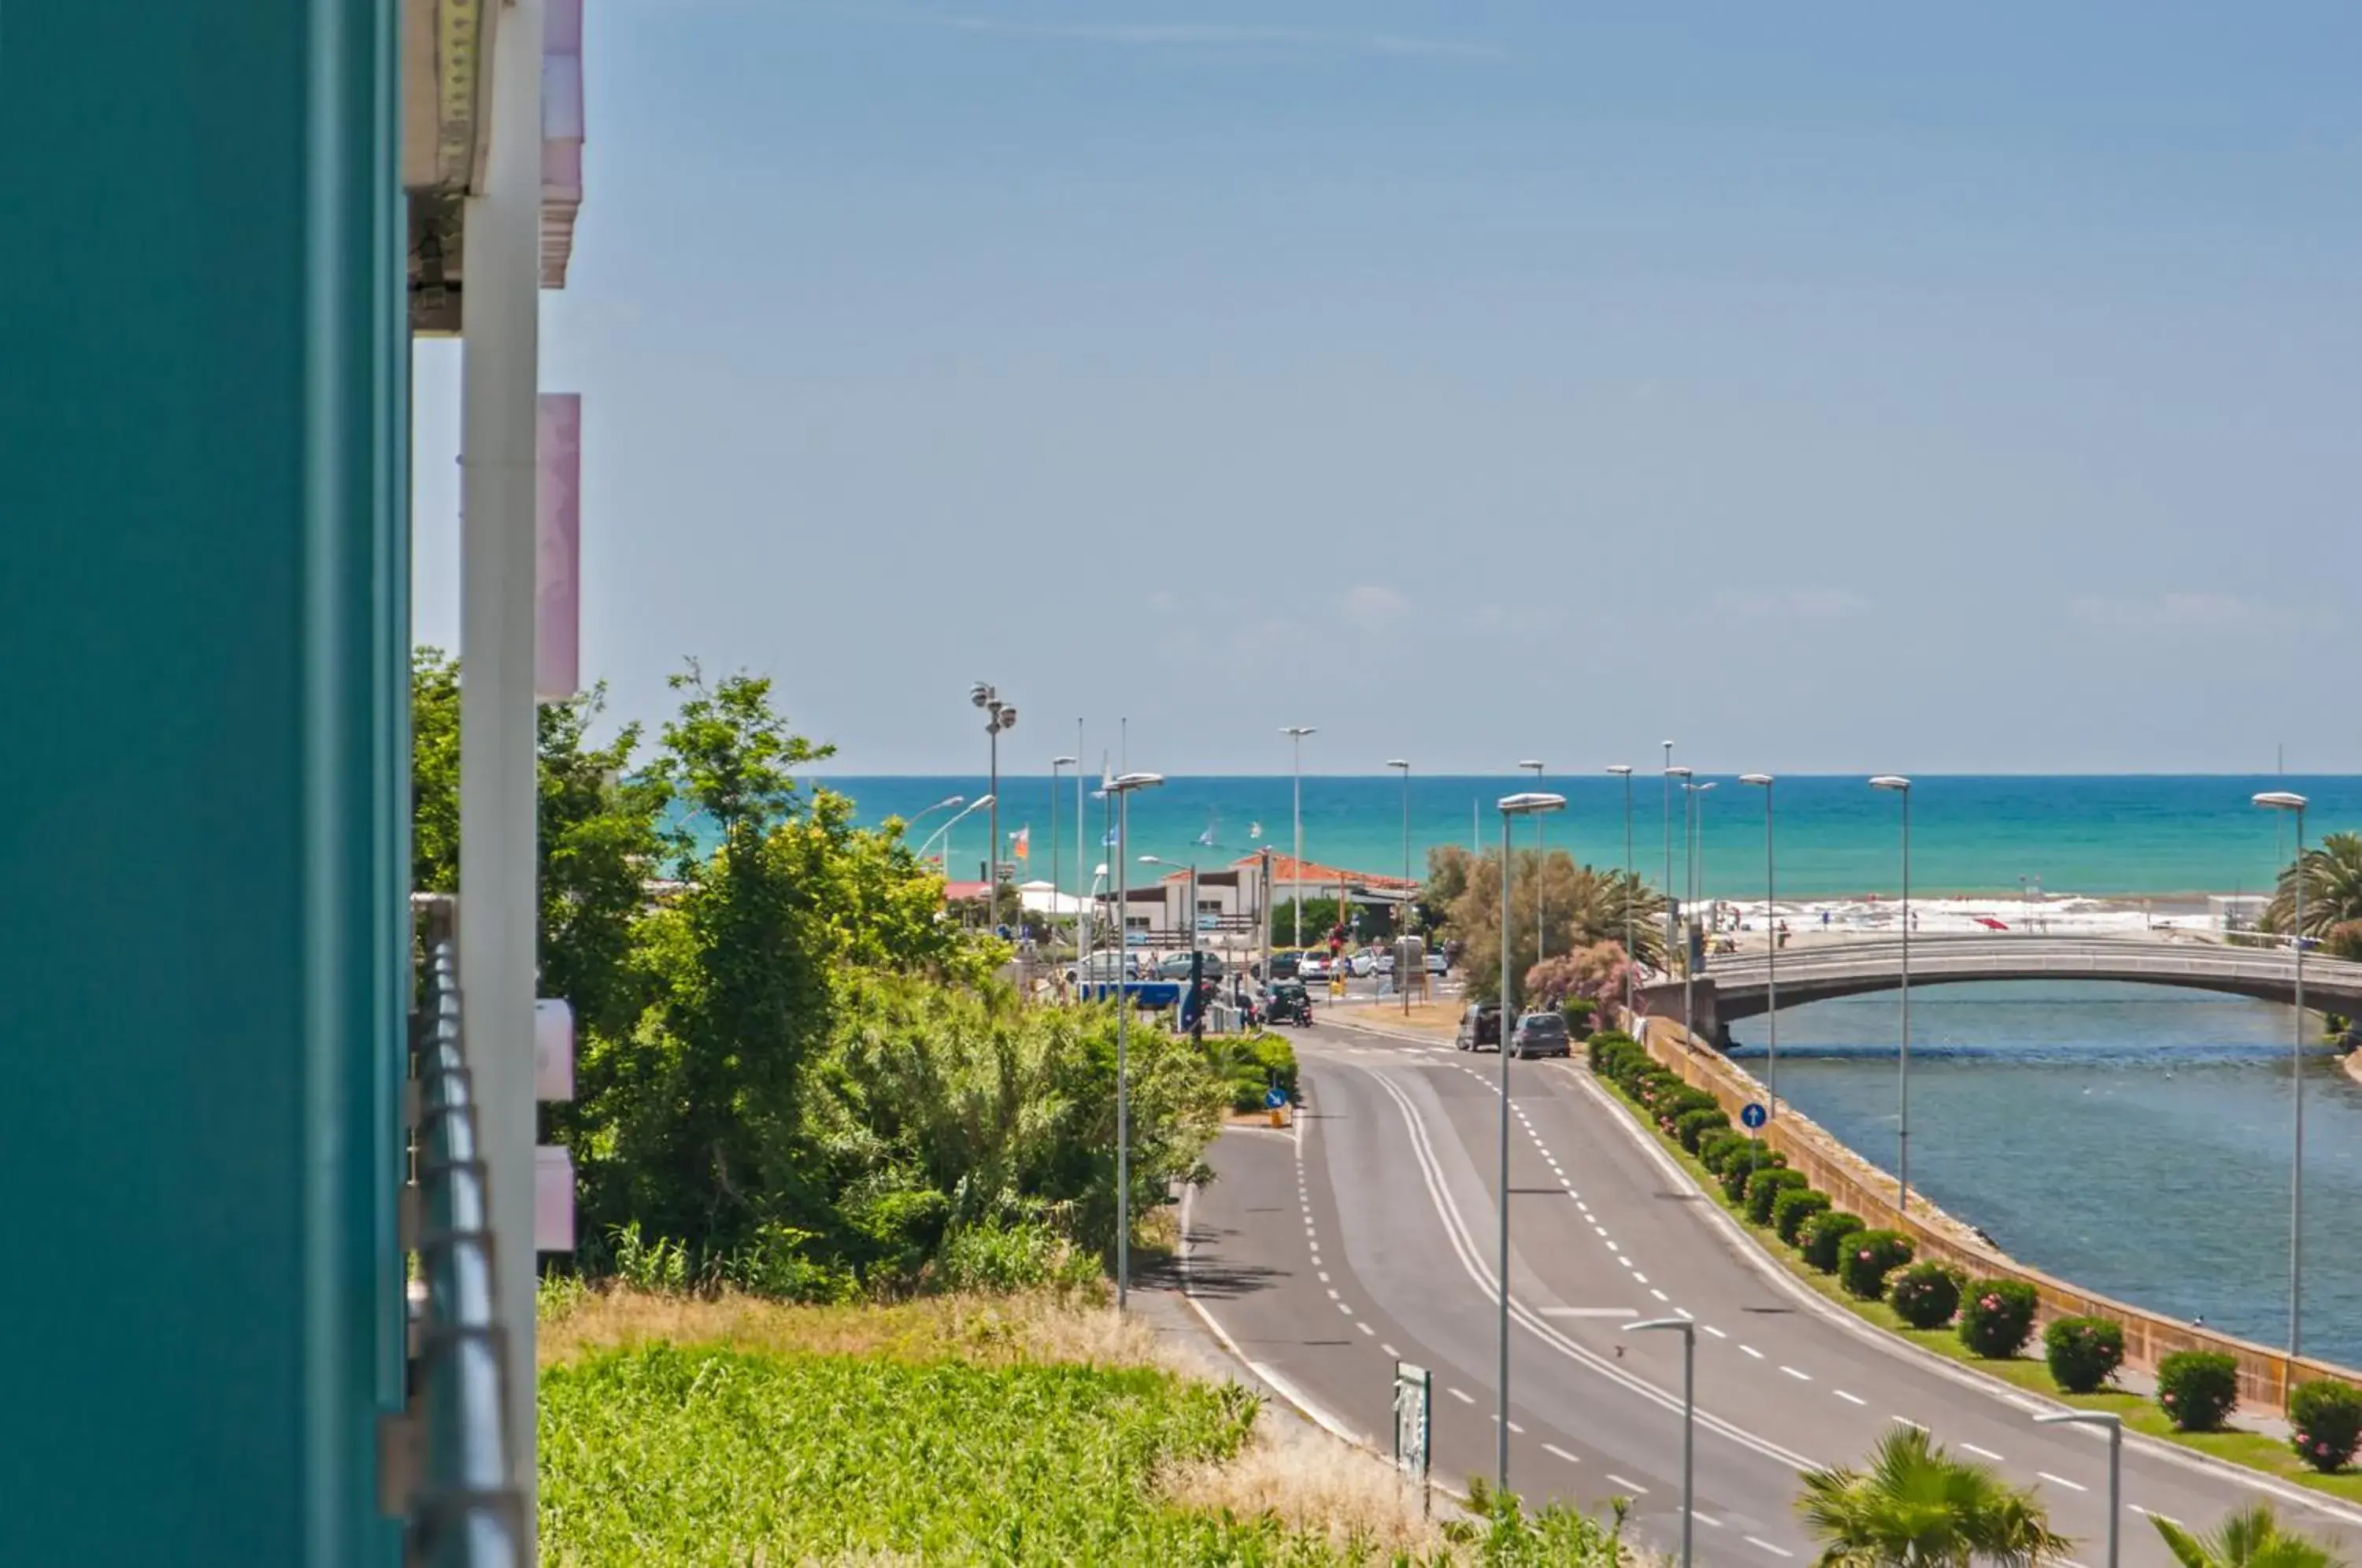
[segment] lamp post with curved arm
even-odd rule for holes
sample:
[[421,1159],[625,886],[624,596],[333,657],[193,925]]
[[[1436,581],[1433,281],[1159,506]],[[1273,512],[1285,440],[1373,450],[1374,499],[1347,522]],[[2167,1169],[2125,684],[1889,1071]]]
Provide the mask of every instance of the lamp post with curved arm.
[[953,827],[966,816],[980,809],[990,808],[995,799],[994,795],[987,794],[969,803],[938,828],[922,845],[919,853],[922,858],[925,857],[929,849],[939,840],[944,840],[944,863],[946,880],[950,880],[949,850],[947,836]]
[[1910,778],[1896,775],[1881,775],[1869,779],[1871,788],[1897,792],[1901,799],[1902,880],[1899,1072],[1898,1077],[1898,1212],[1907,1215],[1908,1191],[1908,1083],[1910,1055],[1909,1012],[1910,897]]
[[1504,1492],[1507,1489],[1509,1438],[1509,1206],[1510,1106],[1508,1065],[1516,1004],[1512,984],[1511,935],[1511,902],[1507,870],[1513,818],[1523,815],[1539,815],[1565,808],[1564,796],[1540,792],[1524,792],[1503,797],[1496,804],[1502,818],[1501,958],[1501,999],[1498,1035],[1499,1068],[1499,1188],[1496,1287],[1498,1312],[1497,1419],[1497,1484]]
[[2290,1198],[2290,1296],[2288,1345],[2290,1357],[2300,1354],[2301,1316],[2303,1121],[2302,1047],[2305,1034],[2303,977],[2303,895],[2304,814],[2308,802],[2304,796],[2284,791],[2256,793],[2252,803],[2260,808],[2295,814],[2296,856],[2290,880],[2293,889],[2294,999],[2291,1074],[2294,1117]]
[[1128,879],[1126,866],[1129,794],[1164,784],[1162,775],[1135,771],[1107,781],[1106,790],[1116,803],[1118,842],[1115,862],[1119,972],[1117,1012],[1117,1106],[1118,1132],[1116,1207],[1119,1313],[1128,1306],[1130,1200],[1128,1043],[1128,1016],[1131,1005],[1121,977],[1129,967],[1130,948],[1127,920]]
[[[1402,780],[1402,830],[1404,900],[1400,907],[1403,917],[1409,913],[1410,856],[1409,804],[1410,801],[1410,764],[1407,759],[1393,758],[1385,763],[1386,767],[1399,770]],[[1409,976],[1404,972],[1402,938],[1408,920],[1398,917],[1396,922],[1396,968],[1395,983],[1402,994],[1403,1014],[1407,1019],[1410,1005],[1408,986]]]
[[1763,773],[1742,774],[1740,782],[1763,789],[1765,803],[1767,1019],[1767,1120],[1776,1119],[1779,1102],[1776,1083],[1777,1052],[1777,998],[1776,958],[1779,944],[1774,902],[1776,895],[1773,841],[1773,798],[1774,776]]
[[1631,1028],[1634,999],[1634,975],[1637,960],[1634,951],[1633,900],[1636,889],[1633,857],[1632,778],[1635,769],[1628,765],[1611,765],[1605,770],[1611,775],[1621,777],[1624,786],[1625,866],[1627,879],[1623,891],[1625,967],[1625,1028]]

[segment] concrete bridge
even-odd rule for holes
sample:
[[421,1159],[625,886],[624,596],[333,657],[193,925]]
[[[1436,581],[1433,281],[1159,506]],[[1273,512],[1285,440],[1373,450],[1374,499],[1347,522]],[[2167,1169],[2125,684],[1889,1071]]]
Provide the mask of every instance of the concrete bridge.
[[[2296,956],[2291,951],[2124,938],[2071,938],[1994,933],[1914,938],[1909,944],[1912,984],[2042,979],[2128,981],[2193,988],[2287,1003],[2294,999]],[[1901,981],[1904,944],[1896,937],[1793,947],[1777,955],[1778,996],[1783,1007],[1895,988]],[[1733,1021],[1761,1014],[1770,1007],[1766,955],[1752,953],[1713,960],[1695,980],[1694,1029],[1714,1039]],[[2303,968],[2307,1007],[2362,1018],[2362,965],[2307,953]],[[1654,1016],[1681,1017],[1683,986],[1678,978],[1643,988],[1641,1004]]]

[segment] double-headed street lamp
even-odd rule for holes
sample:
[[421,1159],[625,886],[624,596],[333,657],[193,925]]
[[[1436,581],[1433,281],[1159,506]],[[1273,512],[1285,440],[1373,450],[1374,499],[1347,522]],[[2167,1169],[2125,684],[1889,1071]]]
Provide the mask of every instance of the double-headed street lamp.
[[1694,1391],[1694,1355],[1696,1323],[1689,1317],[1672,1317],[1643,1320],[1628,1325],[1626,1331],[1669,1331],[1682,1333],[1683,1343],[1683,1505],[1681,1562],[1683,1568],[1690,1568],[1693,1561]]
[[1506,795],[1496,802],[1502,820],[1501,937],[1501,999],[1498,1034],[1499,1069],[1499,1187],[1496,1286],[1498,1311],[1497,1419],[1497,1484],[1504,1492],[1507,1490],[1509,1438],[1509,1207],[1510,1105],[1508,1063],[1515,1010],[1511,951],[1511,901],[1507,873],[1513,818],[1527,815],[1539,816],[1565,808],[1565,797],[1539,791]]
[[1773,811],[1774,776],[1763,773],[1742,774],[1740,782],[1763,789],[1765,805],[1767,1014],[1767,1120],[1776,1118],[1779,1102],[1776,1085],[1777,1043],[1776,1026],[1777,1008],[1776,958],[1779,944],[1775,903],[1776,894]]
[[1634,999],[1634,972],[1637,962],[1633,944],[1633,904],[1636,889],[1633,859],[1632,767],[1626,765],[1610,765],[1606,772],[1622,778],[1624,786],[1625,867],[1627,880],[1623,891],[1625,967],[1625,1028],[1631,1027]]
[[1290,737],[1293,744],[1293,856],[1291,880],[1294,933],[1292,946],[1302,948],[1301,914],[1303,849],[1303,833],[1301,816],[1301,743],[1305,737],[1318,733],[1317,726],[1292,725],[1282,728],[1281,733]]
[[1895,775],[1881,775],[1868,780],[1871,788],[1894,791],[1901,797],[1902,902],[1901,918],[1902,938],[1898,1098],[1898,1213],[1908,1216],[1908,1075],[1910,1055],[1909,991],[1910,977],[1910,778]]
[[1117,1021],[1117,1156],[1116,1210],[1119,1313],[1128,1306],[1130,1206],[1128,1051],[1128,1019],[1131,1002],[1124,982],[1130,965],[1126,856],[1129,794],[1139,790],[1163,785],[1162,775],[1135,771],[1107,781],[1105,790],[1115,801],[1117,821],[1116,887],[1118,952]]
[[2301,1314],[2303,1122],[2302,1049],[2305,1037],[2303,976],[2303,894],[2304,815],[2308,801],[2304,796],[2286,791],[2267,791],[2252,796],[2256,807],[2294,813],[2297,845],[2290,880],[2293,889],[2292,932],[2295,967],[2291,1052],[2291,1077],[2294,1113],[2290,1198],[2290,1290],[2288,1353],[2292,1358],[2301,1353]]
[[2118,1568],[2121,1500],[2122,1418],[2115,1413],[2086,1410],[2065,1410],[2037,1414],[2033,1418],[2037,1425],[2070,1424],[2105,1428],[2109,1444],[2108,1526],[2106,1568]]
[[1404,898],[1396,922],[1396,983],[1402,995],[1404,1017],[1407,1018],[1409,1010],[1408,975],[1404,972],[1402,938],[1407,924],[1407,916],[1409,911],[1410,863],[1410,762],[1402,758],[1392,758],[1385,763],[1386,767],[1399,770],[1402,780],[1402,828]]
[[1001,701],[994,686],[979,681],[971,688],[972,704],[986,712],[990,757],[990,793],[984,799],[996,801],[989,817],[990,834],[986,875],[988,913],[996,916],[1001,848],[997,811],[998,778],[997,749],[999,734],[1013,727],[1018,716],[1014,707]]

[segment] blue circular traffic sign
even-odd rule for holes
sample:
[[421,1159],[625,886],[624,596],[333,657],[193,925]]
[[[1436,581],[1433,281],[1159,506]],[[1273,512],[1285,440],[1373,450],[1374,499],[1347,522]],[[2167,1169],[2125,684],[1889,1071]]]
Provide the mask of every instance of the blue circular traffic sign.
[[1277,1110],[1287,1104],[1287,1096],[1285,1090],[1275,1086],[1267,1090],[1264,1099],[1264,1103],[1267,1109]]
[[1740,1116],[1742,1124],[1750,1130],[1759,1129],[1764,1125],[1768,1119],[1768,1114],[1762,1104],[1751,1102],[1743,1107]]

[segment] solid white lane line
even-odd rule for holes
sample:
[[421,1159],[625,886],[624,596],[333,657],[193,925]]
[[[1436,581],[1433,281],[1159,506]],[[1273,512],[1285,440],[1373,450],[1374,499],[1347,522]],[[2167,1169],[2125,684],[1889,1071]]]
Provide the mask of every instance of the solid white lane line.
[[2090,1490],[2085,1485],[2046,1472],[2036,1471],[2037,1476],[2042,1479],[2078,1492],[2084,1492]]
[[1625,1308],[1590,1308],[1558,1307],[1540,1309],[1540,1315],[1546,1317],[1582,1318],[1606,1318],[1627,1319],[1639,1316],[1636,1309]]
[[1547,1441],[1541,1445],[1544,1451],[1570,1463],[1579,1463],[1580,1460],[1574,1455],[1552,1443]]
[[1801,1381],[1811,1381],[1809,1375],[1794,1367],[1783,1364],[1779,1368],[1784,1374]]
[[1864,1407],[1868,1403],[1864,1399],[1842,1389],[1832,1389],[1837,1397],[1859,1407]]
[[1605,1477],[1610,1484],[1637,1495],[1647,1495],[1649,1487],[1609,1472]]
[[1783,1559],[1793,1558],[1794,1554],[1791,1551],[1780,1547],[1752,1535],[1744,1538],[1748,1543]]
[[1475,1402],[1471,1396],[1456,1386],[1450,1386],[1447,1390],[1451,1395],[1463,1403],[1473,1406]]
[[1718,1339],[1728,1339],[1727,1335],[1724,1331],[1710,1325],[1701,1325],[1705,1332]]
[[1962,1441],[1959,1446],[1966,1451],[1997,1463],[2004,1463],[2003,1456],[1994,1452],[1973,1443]]
[[1752,1358],[1760,1360],[1764,1359],[1762,1353],[1751,1346],[1741,1343],[1739,1347],[1744,1353]]

